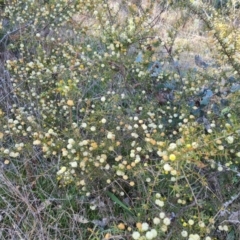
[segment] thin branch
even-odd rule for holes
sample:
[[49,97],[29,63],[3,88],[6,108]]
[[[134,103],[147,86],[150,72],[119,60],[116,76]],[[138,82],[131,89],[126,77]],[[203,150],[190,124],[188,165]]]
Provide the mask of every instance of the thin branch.
[[0,41],[0,44],[5,41],[6,42],[11,35],[13,35],[23,29],[27,27],[33,23],[33,21],[29,22],[31,23],[28,23],[24,26],[10,32],[6,33]]
[[189,182],[187,177],[183,169],[181,169],[185,179],[192,193],[192,195],[194,199],[194,201],[197,207],[198,213],[199,218],[200,216],[200,214],[198,206],[199,205],[198,202],[197,197],[195,195],[195,193],[194,193],[190,183]]

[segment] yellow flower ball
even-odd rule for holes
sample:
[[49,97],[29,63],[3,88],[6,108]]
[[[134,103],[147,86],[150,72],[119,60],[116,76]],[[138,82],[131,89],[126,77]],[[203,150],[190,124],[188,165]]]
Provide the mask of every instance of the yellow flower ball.
[[6,165],[7,165],[11,162],[9,160],[5,160],[4,163]]
[[125,229],[125,225],[123,223],[119,223],[117,227],[119,228],[117,229],[124,230]]
[[141,230],[142,226],[142,223],[138,222],[136,224],[137,229],[140,230]]
[[73,106],[74,104],[73,100],[70,100],[70,98],[67,102],[68,107],[69,106]]
[[170,158],[166,155],[163,155],[162,157],[164,161],[168,161],[169,159]]
[[109,233],[107,233],[104,238],[106,239],[110,239],[111,238],[111,234]]
[[176,156],[174,154],[170,154],[169,158],[171,161],[175,161],[176,160]]
[[4,135],[1,131],[0,133],[0,138],[1,140],[4,136]]

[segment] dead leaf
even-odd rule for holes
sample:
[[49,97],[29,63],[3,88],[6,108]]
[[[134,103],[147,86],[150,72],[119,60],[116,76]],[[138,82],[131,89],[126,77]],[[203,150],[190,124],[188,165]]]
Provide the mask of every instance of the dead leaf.
[[51,201],[47,199],[45,201],[41,203],[39,207],[37,208],[37,212],[40,213],[41,212],[50,205],[51,205]]
[[85,218],[84,217],[79,215],[80,214],[73,214],[73,219],[77,222],[85,224],[90,222]]
[[102,227],[103,228],[107,225],[109,221],[108,218],[104,218],[101,220],[94,220],[91,222],[99,227]]

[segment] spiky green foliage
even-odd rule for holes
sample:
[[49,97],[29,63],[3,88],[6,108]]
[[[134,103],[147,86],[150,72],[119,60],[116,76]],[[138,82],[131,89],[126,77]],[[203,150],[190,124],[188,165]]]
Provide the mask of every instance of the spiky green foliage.
[[240,14],[235,1],[228,2],[220,8],[212,3],[197,1],[109,1],[90,0],[33,1],[7,1],[1,13],[5,20],[1,27],[1,60],[4,65],[1,69],[0,122],[0,150],[2,165],[0,176],[1,209],[8,209],[0,215],[2,237],[7,238],[14,233],[15,238],[32,239],[98,239],[120,237],[127,239],[230,239],[239,237],[238,218],[240,142],[239,73],[240,30],[237,24]]

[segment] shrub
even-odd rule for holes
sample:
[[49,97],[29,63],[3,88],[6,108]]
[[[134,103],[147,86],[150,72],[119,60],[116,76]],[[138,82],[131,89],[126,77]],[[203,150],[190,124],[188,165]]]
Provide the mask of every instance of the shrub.
[[[222,239],[239,236],[238,219],[234,216],[238,213],[239,183],[240,138],[239,121],[239,67],[240,33],[236,23],[238,10],[230,2],[219,10],[201,1],[170,1],[117,2],[93,0],[85,1],[10,1],[4,5],[4,16],[9,22],[1,27],[1,55],[5,65],[2,72],[1,123],[0,135],[2,142],[0,147],[3,163],[3,193],[8,199],[8,188],[20,180],[12,173],[17,166],[23,186],[28,182],[43,204],[49,201],[51,193],[45,194],[36,193],[38,188],[42,190],[45,186],[42,178],[50,168],[55,175],[51,182],[60,188],[54,193],[58,196],[65,193],[82,199],[81,211],[85,212],[86,219],[76,217],[79,206],[66,208],[66,212],[73,214],[71,221],[89,225],[91,231],[82,236],[83,239],[101,239],[116,235],[132,239],[177,239],[210,239],[217,238]],[[192,18],[198,26],[205,45],[198,47],[190,44],[186,34],[191,28]],[[48,219],[59,210],[50,210],[44,218]],[[60,235],[69,220],[62,220],[63,228],[56,233]],[[198,41],[191,36],[190,40],[198,46]],[[50,240],[53,236],[52,229],[47,235]],[[30,236],[28,227],[24,236]],[[208,58],[207,62],[203,57],[204,53]],[[3,223],[11,222],[10,218]],[[33,221],[29,216],[28,221]]]

